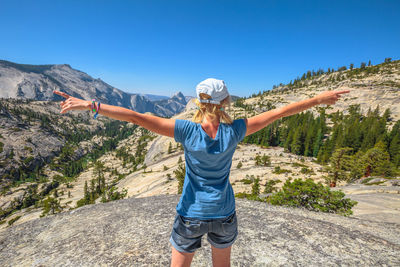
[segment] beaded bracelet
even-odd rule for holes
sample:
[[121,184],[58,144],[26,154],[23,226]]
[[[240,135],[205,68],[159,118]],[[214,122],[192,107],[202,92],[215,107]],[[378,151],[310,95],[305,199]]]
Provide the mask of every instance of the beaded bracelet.
[[94,119],[96,119],[98,115],[98,113],[100,109],[100,104],[102,103],[98,102],[97,107],[96,113],[94,115]]
[[95,105],[95,99],[92,99],[91,110],[94,112],[96,112]]

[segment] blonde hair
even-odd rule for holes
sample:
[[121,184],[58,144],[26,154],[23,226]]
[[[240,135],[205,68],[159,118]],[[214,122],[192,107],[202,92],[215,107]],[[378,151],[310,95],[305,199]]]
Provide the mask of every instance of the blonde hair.
[[[232,124],[233,120],[231,118],[225,111],[220,109],[225,109],[226,107],[230,107],[231,100],[230,96],[228,96],[219,103],[221,104],[202,103],[197,99],[196,98],[195,102],[198,108],[197,112],[194,115],[192,120],[196,123],[202,123],[205,117],[206,116],[210,117],[213,119],[217,117],[219,114],[220,122],[221,122],[229,124]],[[200,96],[201,99],[209,99],[212,97],[208,95],[201,93]]]

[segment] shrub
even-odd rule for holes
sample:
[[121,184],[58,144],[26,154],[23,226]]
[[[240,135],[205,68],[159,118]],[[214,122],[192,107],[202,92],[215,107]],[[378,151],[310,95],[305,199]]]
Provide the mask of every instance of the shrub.
[[241,161],[237,164],[237,169],[240,169],[243,165]]
[[313,170],[306,167],[301,167],[303,168],[299,171],[303,174],[315,175],[313,174],[315,174]]
[[245,184],[251,184],[253,181],[252,180],[248,178],[243,178],[245,179],[241,179],[240,182],[243,182]]
[[293,162],[292,165],[294,167],[308,167],[306,165],[295,162]]
[[383,183],[385,183],[385,181],[376,181],[378,182],[366,183],[366,185],[379,185]]
[[366,184],[370,181],[374,179],[374,177],[369,177],[364,179],[360,182],[363,184]]
[[[57,176],[56,174],[53,178],[53,181],[56,181],[61,184],[62,183],[64,183],[68,181],[69,179],[67,177],[63,176],[57,174]],[[68,188],[68,185],[67,186]]]
[[293,171],[286,169],[281,169],[280,166],[276,166],[273,171],[274,174],[290,173]]
[[255,161],[256,166],[270,166],[271,164],[271,162],[270,157],[264,154],[263,156],[257,155],[255,158],[256,163]]
[[252,186],[252,195],[259,195],[260,193],[260,187],[259,183],[260,179],[258,178],[257,177],[254,181],[254,182]]
[[255,201],[263,201],[263,199],[261,199],[258,195],[245,193],[243,192],[239,193],[237,193],[236,192],[235,197],[240,198],[244,198]]
[[104,203],[116,200],[122,199],[126,197],[128,192],[126,188],[123,188],[121,192],[119,192],[115,186],[111,186],[106,192],[105,190],[102,196],[101,201],[103,203]]
[[30,147],[26,146],[24,146],[24,150],[28,150],[27,151],[31,152],[34,150]]
[[62,209],[60,203],[60,202],[58,199],[50,197],[47,197],[47,199],[43,200],[42,203],[43,210],[41,215],[39,216],[42,217],[50,213],[50,214],[54,214],[60,212]]
[[270,180],[266,182],[265,186],[264,193],[271,193],[277,190],[277,187],[275,187],[276,184],[282,182],[278,179],[274,180]]
[[34,160],[34,157],[30,156],[28,157],[22,162],[26,165],[30,164],[30,162]]
[[16,217],[8,221],[8,224],[11,225],[16,221],[22,217],[20,216],[16,216]]
[[9,129],[14,132],[18,132],[22,131],[22,129],[17,127],[13,127]]
[[324,186],[319,182],[317,185],[311,178],[304,181],[300,179],[295,179],[292,183],[289,178],[285,183],[281,190],[266,199],[266,201],[273,205],[280,205],[292,207],[302,207],[312,211],[335,213],[346,216],[351,215],[352,211],[351,208],[358,203],[348,198],[344,199],[345,194],[341,191],[331,191],[329,187]]

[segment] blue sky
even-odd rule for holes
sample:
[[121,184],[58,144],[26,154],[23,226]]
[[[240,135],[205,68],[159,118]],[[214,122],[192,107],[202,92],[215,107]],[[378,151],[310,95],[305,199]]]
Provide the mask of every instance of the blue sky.
[[122,90],[134,93],[169,95],[181,90],[185,95],[195,95],[195,85],[205,78],[212,77],[225,80],[231,95],[247,96],[260,90],[269,90],[274,84],[285,83],[308,70],[322,68],[337,67],[354,63],[356,67],[362,62],[382,63],[385,57],[400,58],[400,0],[326,1],[234,1],[193,1],[154,1],[150,0],[134,1],[106,1],[96,0],[42,1],[0,0],[0,59],[29,64],[59,64],[66,63]]

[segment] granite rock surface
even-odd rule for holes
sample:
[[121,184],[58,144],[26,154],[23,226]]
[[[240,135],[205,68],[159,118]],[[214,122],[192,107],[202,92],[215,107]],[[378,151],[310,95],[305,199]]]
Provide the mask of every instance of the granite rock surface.
[[[123,200],[86,206],[72,211],[34,220],[2,230],[0,234],[0,266],[169,266],[171,251],[169,237],[179,196],[172,195],[143,198],[131,198]],[[297,209],[270,206],[265,203],[236,199],[236,207],[239,225],[239,236],[233,247],[231,260],[232,266],[389,266],[400,266],[400,224],[384,223],[362,219],[344,217],[339,215],[318,213]],[[203,236],[203,246],[195,255],[191,266],[211,266],[211,247]]]

